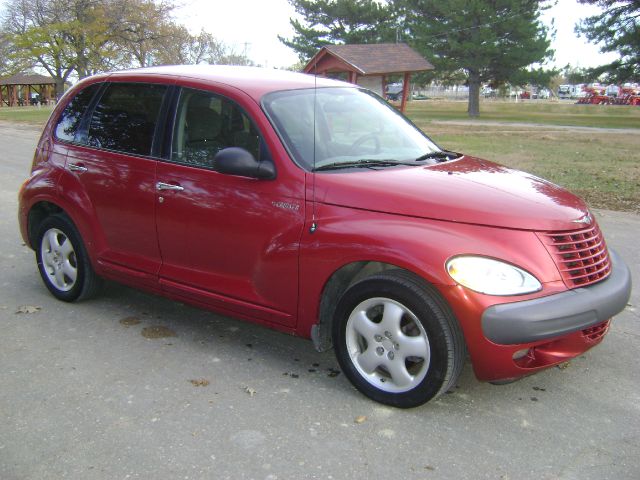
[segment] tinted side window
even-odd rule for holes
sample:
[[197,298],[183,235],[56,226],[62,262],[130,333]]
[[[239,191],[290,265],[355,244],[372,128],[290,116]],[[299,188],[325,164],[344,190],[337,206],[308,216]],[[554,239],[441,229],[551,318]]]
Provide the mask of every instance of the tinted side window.
[[260,160],[260,137],[257,130],[249,118],[240,107],[230,100],[211,93],[183,88],[176,112],[171,157],[173,161],[211,168],[213,167],[213,158],[219,150],[229,147],[240,147],[249,151],[256,159]]
[[101,84],[96,83],[89,86],[79,92],[66,107],[59,118],[56,126],[55,133],[56,138],[67,141],[74,141],[75,135],[79,127],[83,116],[93,97],[99,88]]
[[107,89],[96,106],[89,126],[88,139],[89,145],[100,148],[141,155],[150,155],[154,132],[162,102],[167,87],[163,85],[145,84],[130,84],[114,83],[109,85]]

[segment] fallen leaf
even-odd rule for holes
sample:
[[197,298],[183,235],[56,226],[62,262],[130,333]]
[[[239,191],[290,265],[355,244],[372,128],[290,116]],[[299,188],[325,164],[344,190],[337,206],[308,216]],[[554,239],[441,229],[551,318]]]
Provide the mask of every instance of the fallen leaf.
[[148,327],[142,328],[141,335],[146,338],[153,339],[171,337],[175,337],[176,333],[170,329],[166,327],[162,326],[152,326]]
[[31,314],[36,313],[41,310],[42,307],[38,306],[24,305],[25,306],[20,306],[15,313],[18,314],[24,313],[25,314]]
[[256,390],[251,388],[247,386],[244,389],[246,393],[248,393],[252,398],[257,392]]
[[367,417],[363,415],[356,417],[354,421],[356,422],[354,423],[360,424],[364,423],[367,419]]
[[137,325],[141,323],[141,322],[138,318],[134,316],[130,316],[130,317],[123,318],[118,322],[122,325],[127,327]]
[[562,370],[566,369],[570,366],[570,362],[569,361],[557,365],[557,368]]
[[206,386],[210,384],[210,383],[208,380],[204,379],[190,379],[192,380],[188,380],[195,386],[198,387],[202,386]]

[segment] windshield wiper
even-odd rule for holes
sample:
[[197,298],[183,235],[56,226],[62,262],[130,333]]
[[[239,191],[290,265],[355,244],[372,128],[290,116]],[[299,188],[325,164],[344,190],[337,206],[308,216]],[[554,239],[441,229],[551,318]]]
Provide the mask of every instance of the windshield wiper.
[[337,162],[331,163],[314,168],[313,171],[318,171],[338,169],[349,168],[364,168],[385,167],[401,165],[407,165],[407,163],[391,160],[362,159],[359,160],[346,162]]
[[423,161],[429,159],[436,159],[440,162],[442,162],[457,158],[461,155],[450,151],[441,150],[427,153],[415,159],[415,161]]

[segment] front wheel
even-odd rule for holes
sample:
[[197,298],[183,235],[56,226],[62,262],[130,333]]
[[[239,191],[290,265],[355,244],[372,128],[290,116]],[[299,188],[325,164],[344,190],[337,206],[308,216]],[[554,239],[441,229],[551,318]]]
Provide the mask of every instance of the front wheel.
[[65,215],[54,215],[45,219],[38,229],[36,249],[36,258],[40,274],[48,290],[58,299],[69,302],[94,296],[100,288],[102,281],[94,272],[78,231],[71,221]]
[[345,374],[357,389],[372,399],[382,403],[402,408],[408,408],[418,406],[443,393],[454,385],[464,362],[465,350],[463,337],[456,320],[445,302],[434,289],[413,274],[400,270],[390,270],[355,283],[343,295],[337,307],[333,327],[333,339],[338,361]]

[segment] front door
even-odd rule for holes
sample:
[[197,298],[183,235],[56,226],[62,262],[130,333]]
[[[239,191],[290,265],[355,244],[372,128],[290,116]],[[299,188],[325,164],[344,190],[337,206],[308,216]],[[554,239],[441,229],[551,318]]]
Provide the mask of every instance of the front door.
[[220,149],[232,146],[245,148],[257,158],[269,155],[254,123],[238,104],[222,96],[198,90],[183,89],[177,105],[170,161],[158,162],[156,192],[156,222],[162,261],[160,280],[162,288],[172,296],[216,308],[232,315],[290,326],[294,325],[298,290],[298,247],[304,220],[304,205],[301,188],[299,198],[291,195],[291,190],[279,180],[260,180],[222,174],[214,171],[213,158]]

